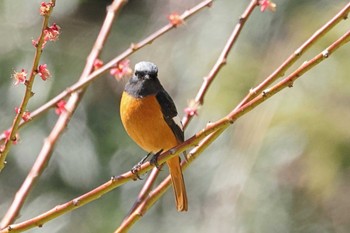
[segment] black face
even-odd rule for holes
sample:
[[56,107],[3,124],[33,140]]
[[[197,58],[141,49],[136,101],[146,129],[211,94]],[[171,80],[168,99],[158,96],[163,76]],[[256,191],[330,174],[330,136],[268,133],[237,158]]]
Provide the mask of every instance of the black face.
[[163,89],[157,77],[158,73],[158,69],[156,65],[150,62],[148,62],[142,61],[144,62],[140,62],[135,65],[135,71],[133,76],[126,85],[125,87],[125,91],[130,94],[136,97],[143,97],[148,95],[152,95],[158,93],[158,91]]
[[135,71],[134,75],[134,79],[139,80],[137,81],[149,80],[157,78],[157,74],[155,73],[150,73],[143,71]]

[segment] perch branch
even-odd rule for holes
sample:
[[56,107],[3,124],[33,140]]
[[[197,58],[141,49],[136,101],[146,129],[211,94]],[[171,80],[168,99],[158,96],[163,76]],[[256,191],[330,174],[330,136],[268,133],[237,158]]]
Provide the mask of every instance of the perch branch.
[[[32,120],[33,120],[40,116],[51,108],[55,106],[59,101],[84,88],[94,81],[103,74],[113,67],[119,62],[132,54],[136,51],[144,47],[171,30],[172,29],[176,28],[176,26],[170,23],[169,23],[160,29],[153,33],[149,36],[137,43],[132,43],[130,47],[122,53],[107,63],[97,70],[93,72],[89,75],[84,80],[80,80],[72,85],[44,104],[35,110],[31,112],[31,116]],[[181,15],[181,19],[186,20],[206,7],[208,7],[212,4],[213,0],[206,0],[201,2],[192,8],[186,11]],[[29,122],[21,121],[19,128],[25,125]],[[2,136],[0,136],[0,142],[6,139]]]
[[[263,102],[268,98],[277,93],[283,89],[287,87],[292,87],[295,80],[326,58],[337,49],[349,41],[350,35],[350,30],[325,50],[321,53],[316,56],[311,60],[305,63],[289,76],[274,86],[270,90],[266,90],[258,97],[257,97],[245,105],[240,107],[239,110],[234,110],[228,115],[226,119],[233,122],[234,121],[244,114],[251,110],[258,105]],[[127,217],[129,218],[124,219],[122,223],[114,233],[122,233],[127,232],[128,229],[147,212],[147,211],[165,192],[169,188],[171,184],[171,179],[169,175],[158,187],[151,192],[149,194],[142,202],[138,203],[138,207]],[[200,142],[199,146],[193,149],[190,153],[188,161],[183,161],[183,170],[188,166],[188,163],[190,163],[225,130],[227,126],[224,126],[222,121],[221,123],[223,127],[219,128],[218,130],[213,132],[202,141]]]
[[[13,202],[7,213],[3,219],[0,228],[4,227],[13,222],[15,216],[17,216],[20,209],[34,182],[40,175],[48,162],[54,143],[64,129],[78,102],[78,95],[73,95],[66,107],[68,111],[64,112],[57,122],[55,127],[45,142],[36,162],[20,189],[17,193]],[[80,79],[76,84],[67,89],[51,100],[34,111],[32,112],[31,117],[33,119],[39,116],[58,103],[60,100],[85,87],[97,77],[105,72],[121,60],[150,43],[172,29],[175,26],[169,23],[162,28],[128,49],[123,53],[96,71],[89,75],[92,69],[92,65],[99,52],[105,39],[101,38],[98,44],[94,48],[88,59],[86,67]],[[205,7],[210,5],[213,0],[205,0],[181,15],[182,19],[185,20]],[[109,7],[109,11],[115,9],[117,3],[124,1],[116,1]],[[110,22],[113,17],[111,13],[109,18],[106,18],[106,22]],[[101,30],[101,32],[107,32],[107,26],[104,26]],[[24,126],[27,122],[22,121],[20,126]]]
[[[181,144],[161,154],[158,159],[158,164],[163,164],[165,161],[178,155],[189,148],[203,146],[202,141],[210,135],[216,132],[219,134],[225,130],[239,118],[246,114],[259,105],[282,90],[288,87],[291,87],[294,82],[309,70],[314,67],[326,58],[327,58],[338,49],[350,40],[350,30],[333,43],[326,49],[309,61],[306,62],[298,68],[291,74],[268,90],[265,90],[259,95],[238,109],[235,109],[225,117],[211,124],[209,124],[202,130]],[[127,182],[136,179],[136,176],[130,171],[112,178],[112,179],[91,191],[76,198],[64,204],[57,206],[45,213],[21,223],[10,225],[0,231],[0,233],[15,232],[19,232],[38,226],[43,226],[43,224],[63,214],[71,211],[101,197],[101,196]],[[140,166],[139,175],[142,175],[154,167],[149,161]]]
[[[20,188],[17,192],[11,205],[2,220],[0,225],[0,229],[14,222],[15,219],[18,215],[25,201],[34,185],[41,175],[50,159],[55,144],[67,125],[78,104],[84,93],[85,89],[78,93],[74,93],[70,98],[66,107],[66,111],[61,114],[51,132],[44,142],[44,144],[33,166]],[[84,69],[79,80],[84,80],[92,71],[94,62],[101,52],[109,33],[117,12],[120,10],[125,1],[126,0],[115,0],[108,8],[107,14],[99,34],[88,58]]]
[[[259,4],[258,0],[252,0],[243,13],[238,22],[234,28],[221,53],[219,57],[209,73],[204,79],[203,83],[196,96],[195,100],[195,104],[203,105],[204,97],[209,88],[210,85],[217,75],[222,67],[226,64],[226,60],[228,55],[236,41],[245,23],[246,22],[256,6],[260,5]],[[128,214],[125,219],[127,219],[132,212],[137,209],[139,204],[147,197],[159,173],[160,169],[154,168],[147,179],[136,200]],[[193,114],[186,113],[182,120],[184,130],[188,125],[193,116]]]
[[[171,185],[171,177],[169,176],[163,180],[161,184],[160,184],[152,191],[146,196],[142,202],[140,202],[136,209],[127,217],[117,229],[114,233],[123,233],[128,231],[147,211],[167,190]],[[194,159],[198,157],[198,155],[202,153],[225,129],[220,129],[207,136],[204,140],[199,143],[200,144],[191,151],[188,156],[188,160],[182,162],[182,169],[185,170]]]

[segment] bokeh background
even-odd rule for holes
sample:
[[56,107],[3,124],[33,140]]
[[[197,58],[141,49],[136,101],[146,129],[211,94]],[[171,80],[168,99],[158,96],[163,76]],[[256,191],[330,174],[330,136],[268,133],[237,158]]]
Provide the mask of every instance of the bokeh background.
[[[309,233],[350,233],[350,85],[349,72],[350,46],[346,45],[295,83],[293,88],[281,92],[239,120],[211,145],[184,173],[188,191],[189,209],[187,213],[176,213],[171,190],[132,228],[131,232],[219,232],[256,233],[286,232]],[[120,95],[126,80],[117,81],[107,73],[91,85],[55,150],[47,168],[23,208],[18,222],[28,219],[82,194],[105,182],[112,176],[129,170],[146,153],[129,139],[120,123],[119,114]],[[210,121],[218,120],[236,106],[249,90],[265,78],[319,28],[337,13],[349,1],[341,0],[275,0],[277,8],[276,13],[255,11],[247,23],[227,62],[208,92],[204,105],[186,131],[187,138],[200,130]],[[170,32],[130,57],[132,65],[142,60],[152,61],[158,65],[160,79],[175,101],[181,117],[189,100],[194,98],[205,75],[209,72],[237,21],[249,1],[239,0],[216,0],[211,8],[207,8],[188,20],[186,24]],[[77,80],[102,23],[109,1],[77,0],[58,0],[51,21],[61,26],[62,32],[59,40],[46,46],[40,63],[47,63],[53,77],[45,82],[38,78],[34,86],[35,95],[30,101],[28,111],[34,110]],[[30,69],[34,52],[31,40],[37,38],[42,22],[37,10],[41,1],[1,0],[0,5],[0,75],[0,131],[8,129],[14,116],[14,107],[19,105],[25,88],[14,85],[10,77],[14,70]],[[182,12],[201,1],[189,0],[130,0],[120,13],[101,57],[105,62],[121,53],[133,42],[137,42],[167,23],[167,15],[173,12]],[[93,202],[29,232],[113,232],[130,208],[143,184],[142,181],[128,183]],[[6,168],[0,175],[0,217],[4,214],[17,190],[31,167],[57,117],[53,110],[20,130],[21,142],[12,148]],[[349,20],[341,23],[304,55],[297,65],[317,54],[349,29]],[[168,173],[165,169],[161,177]]]

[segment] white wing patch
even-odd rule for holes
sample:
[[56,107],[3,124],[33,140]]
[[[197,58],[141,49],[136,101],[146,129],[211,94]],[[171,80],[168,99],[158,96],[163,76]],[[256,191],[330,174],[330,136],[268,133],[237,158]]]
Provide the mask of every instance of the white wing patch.
[[178,115],[172,118],[174,120],[175,124],[179,126],[182,131],[184,131],[182,122],[181,121],[179,116]]

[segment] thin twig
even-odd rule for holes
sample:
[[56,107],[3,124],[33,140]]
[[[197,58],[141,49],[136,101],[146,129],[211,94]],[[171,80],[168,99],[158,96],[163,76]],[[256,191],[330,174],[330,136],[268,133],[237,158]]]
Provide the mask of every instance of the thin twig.
[[[305,63],[301,66],[289,76],[274,86],[269,90],[265,90],[262,95],[256,98],[245,105],[240,107],[239,110],[234,110],[228,115],[226,119],[233,122],[241,116],[254,108],[258,105],[263,102],[268,98],[277,93],[283,89],[287,87],[292,87],[293,82],[302,75],[326,58],[337,49],[349,41],[350,37],[350,30],[325,50],[321,53],[316,56],[311,60]],[[132,225],[144,215],[147,211],[165,192],[169,188],[171,184],[171,179],[169,175],[164,181],[151,192],[149,194],[144,201],[140,203],[137,209],[125,219],[115,232],[118,233],[126,232]],[[223,126],[209,135],[204,140],[200,142],[199,146],[193,149],[190,154],[188,161],[184,161],[182,165],[184,169],[213,141],[226,129],[228,125],[221,125]],[[222,122],[218,123],[222,124]],[[211,125],[214,126],[215,124]]]
[[236,108],[237,109],[239,108],[255,97],[276,80],[281,77],[285,75],[285,73],[301,56],[304,53],[324,35],[329,31],[341,21],[347,19],[350,9],[350,2],[345,7],[340,10],[335,16],[318,30],[292,54],[288,58],[288,59],[283,62],[281,66],[276,69],[271,75],[256,87],[251,89],[248,94],[241,102]]
[[240,113],[241,109],[245,109],[245,111],[249,111],[257,105],[262,102],[274,95],[283,89],[287,87],[293,87],[294,81],[315,66],[325,59],[329,57],[332,53],[345,44],[349,42],[350,36],[350,31],[346,33],[322,52],[310,60],[305,62],[297,69],[287,77],[268,89],[263,90],[262,93],[238,109],[231,112],[228,117],[234,121]]
[[147,178],[144,185],[143,186],[138,195],[136,200],[133,205],[129,211],[129,212],[125,217],[123,221],[127,221],[127,220],[132,213],[137,209],[138,209],[139,205],[146,199],[153,187],[155,181],[161,170],[163,166],[163,164],[157,167],[153,168],[150,174]]
[[[171,30],[176,28],[176,26],[170,23],[167,24],[141,41],[137,43],[132,43],[130,47],[122,53],[107,63],[97,70],[93,72],[89,75],[84,80],[80,80],[74,84],[67,88],[56,96],[35,110],[31,112],[31,116],[32,120],[36,119],[36,118],[44,113],[54,106],[61,100],[69,96],[73,93],[78,91],[86,87],[93,81],[94,81],[113,67],[119,62],[132,54],[136,51],[144,47],[160,37]],[[210,6],[214,0],[205,0],[192,8],[186,11],[181,15],[181,19],[186,20],[206,7]],[[25,125],[29,122],[21,121],[19,128]],[[0,136],[0,142],[6,139],[2,136]]]
[[[18,214],[21,208],[33,185],[44,169],[49,160],[54,145],[58,138],[61,134],[74,111],[80,98],[79,96],[82,92],[71,97],[66,106],[67,111],[61,115],[51,133],[46,140],[40,153],[28,176],[18,191],[12,204],[2,221],[0,229],[12,223],[15,218]],[[117,57],[90,75],[88,75],[92,69],[92,65],[100,51],[98,50],[103,47],[103,45],[105,38],[101,37],[97,41],[90,55],[83,73],[78,83],[84,83],[88,78],[92,79],[84,85],[80,86],[85,88],[94,78],[99,76],[92,76],[97,73],[99,75],[106,71],[116,63],[121,60],[150,43],[175,27],[170,23],[165,26],[148,37],[128,49],[121,55]],[[33,119],[46,111],[67,95],[80,89],[72,87],[66,90],[38,109],[31,114],[31,118]],[[205,7],[210,5],[213,0],[206,0],[187,11],[182,14],[182,19],[185,20]],[[107,32],[107,26],[103,26],[100,32]],[[105,22],[109,22],[113,18],[107,16]],[[115,8],[115,2],[108,8],[111,9]],[[21,126],[25,124],[23,120]],[[114,1],[118,3],[123,1]]]
[[[210,71],[206,77],[204,77],[204,81],[197,94],[194,101],[193,105],[198,106],[203,105],[205,95],[212,82],[215,78],[222,67],[226,64],[228,55],[236,41],[239,36],[242,29],[245,23],[253,11],[259,4],[259,0],[252,0],[241,16],[238,23],[236,25],[233,30],[222,51],[215,64]],[[193,118],[194,114],[186,113],[182,120],[182,124],[184,125],[184,129],[188,125],[189,121]]]
[[[221,133],[238,119],[274,95],[287,87],[291,87],[295,80],[299,78],[304,74],[323,60],[328,57],[338,49],[350,40],[350,31],[349,31],[332,44],[325,50],[309,61],[306,62],[297,69],[291,74],[268,90],[263,91],[261,95],[258,96],[241,107],[237,110],[234,110],[225,117],[211,124],[181,144],[161,154],[158,159],[158,164],[163,164],[167,160],[176,156],[192,147],[198,147],[199,144],[203,146],[202,140],[215,132]],[[41,226],[45,223],[63,214],[71,211],[99,198],[115,188],[129,181],[136,179],[136,176],[130,171],[116,177],[113,177],[111,180],[89,192],[64,204],[56,206],[56,207],[38,216],[24,222],[8,226],[7,228],[0,231],[0,233],[16,232],[20,232],[37,226]],[[141,175],[147,172],[155,166],[147,162],[140,166],[139,175]],[[189,159],[188,165],[191,161]]]
[[[67,125],[78,104],[84,93],[84,90],[71,96],[66,107],[66,111],[61,114],[51,132],[45,141],[43,146],[31,170],[20,188],[17,192],[13,201],[10,207],[3,218],[0,225],[0,229],[14,222],[31,190],[36,182],[40,177],[51,157],[54,146]],[[116,14],[121,8],[125,0],[115,0],[108,8],[107,14],[99,34],[88,58],[84,69],[79,80],[84,80],[92,71],[94,62],[101,52],[102,49],[108,36]]]
[[[245,23],[253,11],[255,7],[259,5],[258,0],[252,0],[240,18],[239,21],[235,26],[221,53],[216,62],[209,73],[204,79],[203,83],[196,96],[195,101],[195,105],[203,105],[204,97],[209,88],[210,85],[217,75],[222,67],[222,66],[226,64],[226,60],[228,55],[236,41]],[[139,204],[147,197],[159,173],[159,169],[154,168],[151,173],[147,179],[136,200],[128,214],[125,218],[125,220],[130,216],[133,211],[137,209]],[[183,129],[185,129],[188,125],[193,116],[188,113],[182,118]]]
[[[167,190],[171,185],[171,179],[170,175],[166,178],[151,192],[147,196],[129,216],[122,223],[116,230],[115,233],[124,233],[128,231],[147,211]],[[196,147],[189,153],[187,161],[182,162],[182,170],[185,170],[193,160],[199,156],[212,142],[216,140],[216,139],[225,129],[220,129],[207,136],[204,140],[200,142],[198,146]]]
[[[84,92],[81,92],[76,95],[72,95],[66,106],[67,111],[62,114],[58,120],[54,128],[49,136],[46,140],[35,164],[20,189],[17,193],[11,206],[4,218],[1,224],[1,229],[13,222],[31,189],[35,181],[41,174],[50,158],[53,147],[59,136],[65,128],[67,123],[74,111],[80,98],[79,95]],[[106,16],[104,25],[101,30],[101,33],[97,40],[93,50],[89,56],[85,69],[81,76],[80,80],[84,80],[88,75],[92,69],[93,63],[98,56],[108,33],[109,27],[108,25],[113,18],[112,14]],[[132,51],[130,48],[122,54],[132,53],[140,49],[173,28],[173,24],[169,24],[164,27],[132,47]],[[184,20],[197,12],[209,4],[213,0],[207,0],[197,5],[188,11],[184,12],[182,16]],[[40,108],[31,114],[32,119],[50,108]],[[108,8],[111,10],[116,9],[116,4],[124,1],[116,1]],[[125,59],[126,55],[123,56],[117,56],[118,60]],[[69,93],[73,92],[75,88],[69,88]],[[113,62],[109,62],[107,67],[110,67]],[[103,67],[98,70],[104,69]],[[58,98],[58,102],[61,98]],[[25,122],[21,123],[25,125]]]
[[[55,127],[49,136],[45,141],[44,145],[32,169],[15,197],[15,199],[2,221],[0,229],[12,223],[14,219],[17,215],[34,182],[39,177],[50,158],[54,143],[58,138],[61,133],[66,126],[67,122],[74,111],[79,100],[79,95],[72,95],[72,97],[66,106],[67,110],[60,117]],[[32,120],[42,114],[55,105],[59,101],[75,91],[77,91],[88,86],[93,80],[113,66],[119,61],[121,60],[155,40],[174,27],[175,26],[169,23],[165,26],[148,37],[138,43],[133,45],[123,53],[96,71],[89,75],[85,72],[90,72],[93,63],[98,53],[97,49],[102,48],[101,44],[104,39],[101,39],[100,43],[94,46],[95,50],[90,54],[86,67],[81,77],[87,77],[84,79],[80,78],[80,81],[45,104],[36,110],[32,112],[31,116]],[[185,20],[205,7],[210,5],[213,0],[206,0],[187,11],[182,14],[182,19]],[[26,124],[26,122],[22,121],[20,126]],[[113,9],[115,5],[111,5],[110,9]],[[101,31],[105,31],[104,26]],[[85,81],[89,78],[89,82]]]
[[12,125],[9,130],[10,130],[10,134],[8,138],[5,142],[1,151],[0,152],[0,173],[4,167],[6,159],[11,147],[12,143],[17,140],[16,135],[23,115],[27,107],[29,100],[33,95],[32,88],[35,78],[37,74],[38,67],[42,52],[42,46],[44,42],[45,32],[48,26],[50,16],[51,16],[56,0],[52,0],[51,5],[48,12],[44,16],[41,29],[41,33],[38,40],[32,66],[29,78],[25,83],[26,87],[25,93],[19,108],[19,110],[15,117]]

